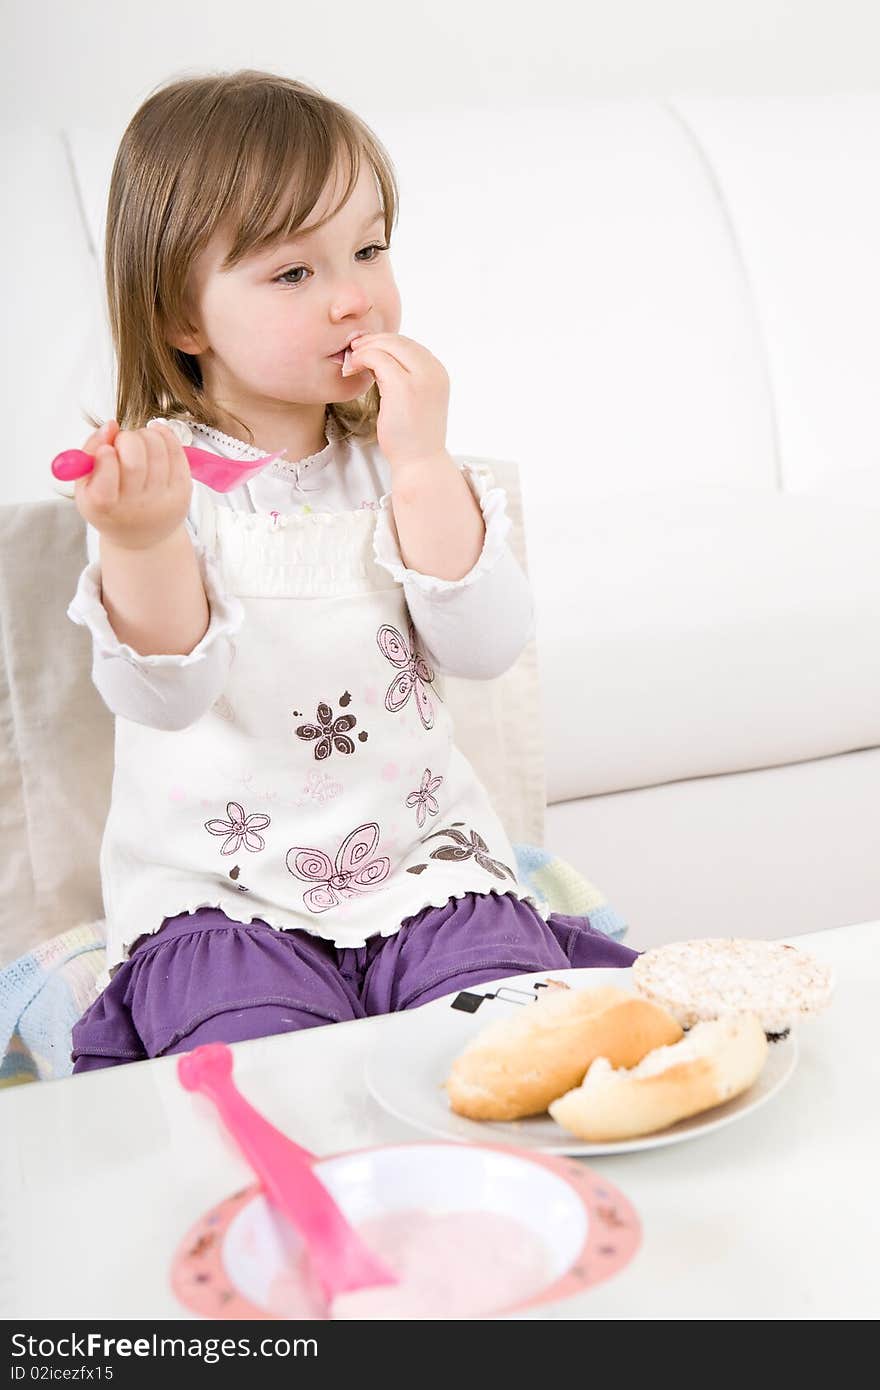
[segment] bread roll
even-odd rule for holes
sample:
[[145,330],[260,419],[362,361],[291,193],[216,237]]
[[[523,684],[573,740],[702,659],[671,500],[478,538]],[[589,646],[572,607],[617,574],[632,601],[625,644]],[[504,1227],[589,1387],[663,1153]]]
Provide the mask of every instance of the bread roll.
[[592,1062],[599,1056],[609,1057],[615,1066],[632,1067],[651,1050],[682,1038],[682,1029],[672,1017],[655,1004],[616,987],[600,987],[592,990],[558,989],[543,991],[537,1000],[513,1018],[494,1021],[478,1034],[454,1061],[445,1085],[452,1110],[475,1120],[510,1120],[545,1112],[550,1102],[580,1082]]
[[617,1070],[603,1057],[593,1063],[581,1085],[549,1104],[550,1115],[561,1127],[582,1140],[599,1143],[628,1139],[662,1130],[687,1117],[727,1101],[751,1086],[762,1069],[769,1048],[759,1016],[747,1013],[695,1025],[683,1040],[652,1052],[631,1070]]

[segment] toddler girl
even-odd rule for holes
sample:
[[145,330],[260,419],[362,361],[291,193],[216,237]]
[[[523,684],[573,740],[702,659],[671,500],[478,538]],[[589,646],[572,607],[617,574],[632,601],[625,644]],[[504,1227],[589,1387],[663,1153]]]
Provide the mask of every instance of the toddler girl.
[[[93,681],[116,718],[116,772],[100,858],[109,953],[103,991],[73,1029],[74,1072],[411,1007],[481,981],[535,969],[630,964],[636,954],[572,917],[541,914],[517,880],[513,849],[473,769],[456,747],[440,675],[488,679],[508,669],[532,634],[532,606],[527,582],[506,542],[505,497],[483,470],[452,458],[445,447],[448,374],[425,347],[399,333],[401,306],[388,255],[398,193],[389,157],[368,127],[351,112],[299,81],[248,71],[172,81],[146,99],[124,134],[112,174],[106,233],[106,279],[118,374],[116,415],[85,442],[95,469],[76,484],[76,505],[87,522],[88,560],[68,613],[93,636]],[[185,444],[245,462],[285,451],[250,481],[222,495],[192,480],[183,450]]]

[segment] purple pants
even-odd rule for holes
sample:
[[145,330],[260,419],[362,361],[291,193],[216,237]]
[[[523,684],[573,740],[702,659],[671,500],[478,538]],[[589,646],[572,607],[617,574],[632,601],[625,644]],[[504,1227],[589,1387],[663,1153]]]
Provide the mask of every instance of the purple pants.
[[492,979],[539,969],[579,967],[628,967],[638,954],[588,925],[584,918],[553,914],[545,921],[531,905],[511,895],[492,892],[450,899],[442,908],[429,907],[404,921],[396,935],[371,938],[363,948],[341,948],[301,930],[279,931],[258,920],[246,925],[231,921],[220,909],[208,908],[166,919],[159,932],[142,940],[72,1030],[74,1073],[185,1051],[210,1041],[234,1042],[416,1007],[440,996]]

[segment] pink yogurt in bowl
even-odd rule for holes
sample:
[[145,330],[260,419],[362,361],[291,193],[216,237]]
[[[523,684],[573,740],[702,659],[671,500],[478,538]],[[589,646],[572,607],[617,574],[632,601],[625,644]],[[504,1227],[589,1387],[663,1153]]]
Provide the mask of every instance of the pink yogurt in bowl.
[[314,1160],[314,1169],[355,1227],[398,1274],[399,1284],[344,1294],[327,1304],[296,1232],[274,1212],[255,1184],[206,1213],[183,1240],[172,1267],[172,1285],[179,1300],[201,1316],[256,1319],[459,1319],[514,1315],[529,1307],[565,1298],[609,1277],[631,1259],[640,1242],[640,1226],[633,1208],[615,1187],[577,1160],[500,1147],[437,1141],[380,1146]]

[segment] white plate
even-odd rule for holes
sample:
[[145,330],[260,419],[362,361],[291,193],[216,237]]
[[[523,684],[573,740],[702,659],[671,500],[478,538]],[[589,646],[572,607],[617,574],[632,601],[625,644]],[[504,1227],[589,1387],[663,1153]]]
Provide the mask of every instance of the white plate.
[[[585,1156],[647,1149],[695,1138],[746,1116],[779,1091],[792,1075],[797,1061],[797,1045],[793,1034],[770,1045],[766,1065],[750,1089],[728,1102],[685,1120],[665,1130],[636,1139],[600,1144],[582,1142],[567,1133],[548,1115],[510,1122],[476,1122],[452,1112],[443,1085],[453,1060],[471,1038],[494,1019],[511,1016],[534,1002],[543,981],[557,978],[578,989],[609,984],[634,991],[629,969],[571,969],[533,972],[481,984],[397,1016],[399,1021],[365,1059],[365,1081],[374,1098],[394,1117],[438,1137],[470,1143],[506,1144],[543,1153]],[[472,1013],[460,1006],[487,994]]]

